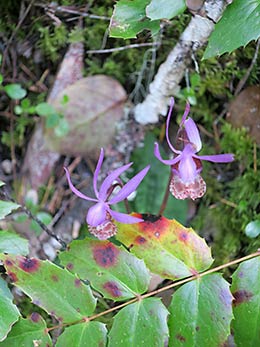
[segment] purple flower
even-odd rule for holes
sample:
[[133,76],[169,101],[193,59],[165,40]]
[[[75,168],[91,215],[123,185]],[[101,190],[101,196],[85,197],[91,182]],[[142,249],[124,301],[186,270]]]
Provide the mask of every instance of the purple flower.
[[228,154],[208,155],[200,156],[195,154],[201,150],[202,145],[198,129],[194,121],[189,117],[187,118],[190,110],[190,106],[187,102],[186,108],[181,121],[180,128],[176,137],[183,142],[183,150],[177,150],[171,143],[169,137],[169,127],[171,115],[174,104],[174,99],[172,98],[169,112],[166,123],[166,138],[170,148],[175,155],[175,158],[168,160],[164,160],[160,155],[158,143],[155,143],[154,154],[160,161],[166,165],[170,165],[172,170],[172,178],[170,184],[170,192],[178,199],[184,199],[189,197],[194,200],[204,195],[206,190],[206,184],[200,175],[202,168],[202,160],[218,163],[225,163],[232,162],[234,158],[233,154]]
[[148,166],[142,170],[125,184],[114,196],[110,197],[115,187],[114,181],[118,180],[120,175],[128,169],[132,164],[132,162],[113,171],[106,177],[98,190],[97,185],[98,176],[104,157],[104,150],[101,148],[99,159],[94,173],[93,182],[93,187],[96,198],[89,197],[83,194],[77,189],[73,185],[71,181],[69,171],[65,167],[66,175],[70,188],[74,194],[83,199],[95,202],[93,206],[89,208],[86,218],[87,223],[89,226],[89,231],[100,239],[106,239],[114,235],[117,231],[116,225],[113,223],[113,219],[119,222],[130,224],[141,222],[143,221],[142,219],[112,210],[110,206],[119,202],[125,199],[133,192],[134,192],[149,170],[150,166]]

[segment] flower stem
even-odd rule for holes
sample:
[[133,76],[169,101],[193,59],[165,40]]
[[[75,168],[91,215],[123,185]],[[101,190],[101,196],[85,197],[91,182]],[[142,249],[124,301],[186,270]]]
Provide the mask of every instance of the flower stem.
[[165,195],[164,196],[160,209],[158,213],[158,215],[162,215],[166,207],[169,195],[169,189],[172,177],[172,172],[170,169],[170,173],[168,183],[166,187]]

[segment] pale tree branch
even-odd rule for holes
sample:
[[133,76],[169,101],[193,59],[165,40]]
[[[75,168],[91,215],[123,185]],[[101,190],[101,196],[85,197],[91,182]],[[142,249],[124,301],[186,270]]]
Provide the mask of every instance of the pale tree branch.
[[166,60],[160,67],[153,81],[150,85],[149,92],[144,101],[136,106],[134,111],[136,121],[142,124],[155,123],[158,121],[159,115],[166,115],[169,101],[171,96],[177,93],[179,89],[179,85],[185,74],[185,70],[189,66],[192,57],[194,53],[205,44],[214,28],[215,23],[219,20],[226,6],[226,1],[222,0],[206,0],[200,14],[196,14],[191,20],[189,24],[181,36],[180,39],[168,56]]

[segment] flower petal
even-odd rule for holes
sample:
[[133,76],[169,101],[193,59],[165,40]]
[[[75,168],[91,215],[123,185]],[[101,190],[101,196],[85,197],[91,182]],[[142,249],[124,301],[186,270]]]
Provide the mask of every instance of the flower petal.
[[96,197],[99,198],[99,194],[97,189],[97,185],[98,175],[102,165],[104,157],[104,149],[102,148],[101,147],[99,159],[94,173],[93,180],[93,187]]
[[161,156],[160,152],[159,151],[159,147],[158,143],[155,143],[154,152],[155,157],[164,164],[167,165],[173,165],[177,163],[180,159],[181,151],[178,151],[178,153],[179,155],[173,159],[168,160],[164,160]]
[[194,161],[192,156],[182,156],[182,158],[180,161],[177,172],[178,172],[178,175],[182,181],[183,182],[186,184],[193,182],[194,182],[195,179],[198,173],[195,161]]
[[194,155],[194,157],[198,159],[203,160],[209,161],[217,163],[226,163],[234,161],[234,154],[229,153],[227,154],[208,155],[201,156],[197,155]]
[[188,101],[187,100],[185,110],[183,115],[182,118],[180,125],[180,127],[183,125],[186,120],[187,117],[190,111],[190,105]]
[[147,166],[147,167],[142,170],[127,182],[115,196],[111,199],[109,203],[112,204],[114,204],[125,199],[126,198],[133,192],[134,192],[145,176],[149,170],[150,169],[150,165]]
[[109,212],[113,218],[117,221],[121,223],[129,224],[133,224],[141,222],[143,222],[143,219],[131,216],[127,214],[114,211],[110,209],[109,208]]
[[199,133],[198,129],[195,122],[190,118],[188,118],[184,123],[184,125],[188,138],[191,143],[195,145],[196,152],[200,151],[200,150],[202,147],[201,139]]
[[87,220],[88,225],[95,227],[99,225],[105,221],[106,219],[106,212],[109,208],[108,209],[108,205],[103,202],[99,202],[89,208],[87,215],[86,222]]
[[174,98],[172,97],[171,99],[169,112],[168,113],[166,123],[166,136],[167,142],[170,148],[174,153],[179,154],[179,151],[174,148],[170,141],[169,136],[169,129],[170,121],[172,113],[172,112],[174,105]]
[[69,172],[67,168],[65,166],[64,169],[66,173],[67,180],[70,188],[74,194],[83,199],[90,201],[95,201],[95,202],[99,200],[92,198],[91,198],[87,196],[82,193],[77,189],[74,187],[71,181]]
[[111,172],[104,180],[100,187],[99,194],[99,199],[105,201],[107,197],[107,192],[108,190],[116,179],[133,164],[131,163],[129,163]]

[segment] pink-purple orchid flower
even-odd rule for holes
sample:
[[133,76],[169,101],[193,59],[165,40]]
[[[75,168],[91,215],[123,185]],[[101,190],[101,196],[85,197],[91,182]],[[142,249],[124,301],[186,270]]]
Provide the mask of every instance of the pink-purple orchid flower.
[[[171,166],[172,176],[169,188],[171,193],[178,199],[183,199],[190,198],[194,200],[203,196],[206,190],[206,183],[200,175],[202,169],[202,165],[201,161],[204,160],[217,163],[225,163],[232,162],[234,158],[233,154],[204,155],[200,156],[195,154],[201,150],[202,146],[201,140],[198,129],[194,121],[189,116],[187,119],[190,109],[190,105],[187,103],[185,111],[182,118],[179,131],[177,136],[183,143],[183,150],[179,150],[174,147],[170,141],[169,136],[169,126],[174,103],[174,99],[172,98],[169,112],[167,117],[166,126],[166,137],[169,147],[175,155],[175,158],[168,160],[164,160],[160,155],[158,143],[155,143],[154,153],[157,159],[161,161],[164,164]],[[178,137],[181,132],[182,134],[181,138]]]
[[127,164],[111,172],[104,180],[100,186],[99,191],[97,187],[98,176],[104,159],[104,151],[102,147],[93,178],[93,187],[96,198],[92,198],[83,194],[72,184],[69,172],[65,167],[66,175],[70,188],[74,194],[83,199],[95,202],[93,206],[89,208],[86,219],[90,232],[100,239],[106,239],[116,234],[117,230],[116,226],[113,222],[113,219],[119,222],[129,224],[137,223],[143,221],[142,219],[128,215],[128,214],[118,212],[111,209],[111,205],[115,204],[125,199],[133,192],[134,192],[147,173],[150,167],[149,165],[142,170],[132,178],[116,193],[111,198],[111,195],[116,185],[114,183],[115,181],[119,181],[119,176],[129,168],[133,164],[131,163]]

